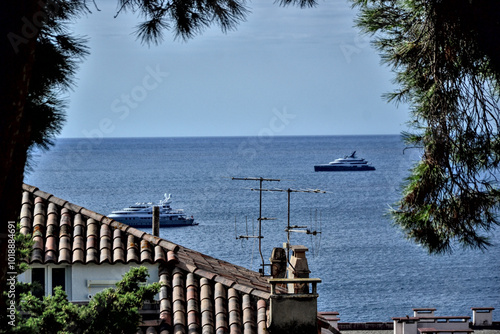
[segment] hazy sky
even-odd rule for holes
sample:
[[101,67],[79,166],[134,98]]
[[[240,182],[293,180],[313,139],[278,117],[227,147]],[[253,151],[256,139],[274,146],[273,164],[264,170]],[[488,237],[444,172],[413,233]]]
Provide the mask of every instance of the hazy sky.
[[77,75],[77,86],[69,97],[68,120],[62,132],[61,137],[230,136],[285,135],[397,134],[406,128],[407,110],[405,106],[397,107],[384,101],[381,95],[392,90],[390,69],[380,64],[380,57],[353,25],[356,12],[346,1],[333,0],[322,2],[314,9],[286,8],[280,7],[271,0],[259,0],[247,2],[253,13],[234,30],[224,34],[216,27],[189,41],[175,40],[172,34],[167,31],[162,45],[149,47],[142,45],[132,33],[139,20],[133,13],[121,13],[115,20],[116,1],[102,0],[97,2],[100,10],[78,20],[73,27],[75,34],[89,36],[90,55],[81,66]]

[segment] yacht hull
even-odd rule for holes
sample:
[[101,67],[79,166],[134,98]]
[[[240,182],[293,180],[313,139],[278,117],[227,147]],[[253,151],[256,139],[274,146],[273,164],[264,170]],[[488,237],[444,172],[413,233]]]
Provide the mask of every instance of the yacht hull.
[[[121,217],[117,215],[109,215],[108,217],[113,219],[124,224],[128,225],[132,227],[143,227],[150,228],[152,225],[152,216],[134,217]],[[174,218],[170,219],[170,217],[162,218],[160,216],[160,227],[174,227],[189,226],[198,225],[198,223],[195,223],[193,218],[179,219]]]
[[114,220],[132,227],[143,227],[148,228],[152,226],[152,219],[154,206],[159,209],[159,221],[160,227],[174,227],[198,225],[194,220],[193,216],[187,216],[182,209],[175,209],[171,208],[171,195],[164,194],[165,198],[155,205],[151,202],[147,203],[137,203],[121,210],[113,211],[107,217],[114,219]]
[[328,165],[315,165],[314,168],[315,172],[322,172],[327,171],[331,172],[340,171],[368,171],[375,170],[375,167],[367,165],[357,166],[340,166],[330,165],[326,164]]

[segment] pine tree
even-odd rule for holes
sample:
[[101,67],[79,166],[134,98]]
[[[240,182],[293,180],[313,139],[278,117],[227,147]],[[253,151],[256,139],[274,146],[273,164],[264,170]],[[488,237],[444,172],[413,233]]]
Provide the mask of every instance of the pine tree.
[[[63,25],[66,21],[85,11],[84,3],[60,1],[45,2],[41,1],[6,1],[0,22],[0,31],[3,36],[0,55],[2,62],[0,77],[1,86],[0,103],[2,114],[0,121],[0,217],[0,284],[3,292],[6,282],[6,243],[8,221],[17,221],[21,196],[24,172],[29,160],[30,151],[36,147],[48,148],[54,135],[59,132],[64,121],[64,101],[61,94],[71,87],[71,81],[77,64],[87,53],[84,41],[69,34]],[[4,298],[0,299],[0,318],[4,315],[5,309]]]
[[375,47],[380,51],[383,61],[392,67],[399,90],[387,95],[388,100],[408,104],[411,111],[410,125],[414,132],[403,134],[408,146],[422,148],[422,157],[412,170],[404,186],[402,197],[391,212],[396,224],[401,227],[407,237],[424,246],[432,253],[450,252],[456,242],[465,247],[485,249],[492,244],[487,235],[494,226],[500,225],[497,214],[500,198],[497,177],[500,160],[500,112],[499,101],[500,55],[499,50],[500,40],[500,2],[492,0],[485,1],[469,0],[422,0],[418,1],[402,0],[383,1],[369,0],[355,0],[354,4],[361,10],[357,23],[364,31],[373,35]]

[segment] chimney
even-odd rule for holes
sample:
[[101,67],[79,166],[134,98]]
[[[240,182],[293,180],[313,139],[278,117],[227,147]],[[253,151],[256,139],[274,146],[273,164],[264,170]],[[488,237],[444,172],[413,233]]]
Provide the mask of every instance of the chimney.
[[[292,254],[289,261],[288,278],[272,278],[267,281],[271,284],[271,293],[269,305],[268,329],[271,334],[295,334],[318,333],[317,304],[317,284],[322,282],[319,278],[309,278],[309,271],[305,254],[307,248],[303,246],[291,246]],[[275,264],[272,259],[277,259],[276,264],[281,264],[281,258],[282,252],[274,250],[271,258],[272,268]],[[283,285],[289,287],[280,289]],[[311,286],[311,293],[309,290],[309,283]],[[287,252],[283,248],[283,252]]]
[[493,316],[492,311],[496,308],[492,307],[472,307],[473,315],[473,323],[472,321],[473,326],[484,327],[488,327],[493,325]]
[[[294,246],[289,246],[292,251],[292,255],[290,256],[289,265],[287,269],[288,273],[288,278],[309,278],[310,270],[309,271],[306,255],[308,248],[299,244]],[[288,293],[309,293],[308,285],[306,284],[294,283],[296,284],[288,284]]]
[[286,252],[284,248],[273,248],[270,260],[271,264],[271,276],[274,278],[282,278],[286,277],[287,265]]
[[160,215],[159,206],[153,206],[152,223],[152,234],[155,236],[159,237],[160,218]]
[[[271,284],[271,293],[269,307],[268,328],[270,333],[275,334],[307,334],[318,333],[317,304],[317,284],[322,282],[319,278],[272,278],[267,281]],[[281,284],[297,284],[312,285],[312,289],[311,293],[284,293],[279,291],[276,286]]]

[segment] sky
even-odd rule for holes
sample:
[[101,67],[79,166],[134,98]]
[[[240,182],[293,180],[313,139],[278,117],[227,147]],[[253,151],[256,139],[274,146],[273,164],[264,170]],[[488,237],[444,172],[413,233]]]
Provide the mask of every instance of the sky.
[[347,1],[336,0],[322,1],[314,8],[280,7],[271,0],[257,0],[246,2],[251,11],[246,21],[240,23],[236,30],[222,33],[218,27],[210,28],[189,41],[175,38],[172,32],[167,31],[161,45],[148,47],[137,40],[134,31],[140,19],[135,13],[121,13],[115,18],[117,1],[97,0],[98,11],[88,2],[92,13],[78,19],[70,26],[74,34],[89,38],[90,54],[80,66],[76,76],[76,86],[68,95],[67,121],[59,137],[170,137],[205,136],[329,135],[397,134],[406,129],[408,114],[407,107],[387,103],[381,96],[395,88],[391,83],[393,75],[387,66],[381,64],[379,55],[354,25],[355,11]]

